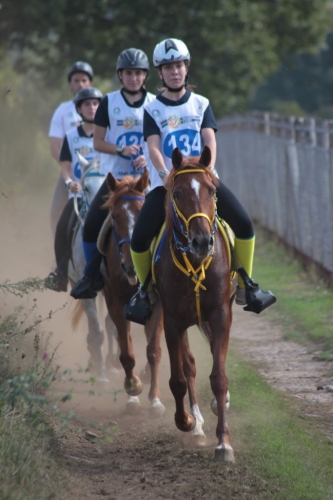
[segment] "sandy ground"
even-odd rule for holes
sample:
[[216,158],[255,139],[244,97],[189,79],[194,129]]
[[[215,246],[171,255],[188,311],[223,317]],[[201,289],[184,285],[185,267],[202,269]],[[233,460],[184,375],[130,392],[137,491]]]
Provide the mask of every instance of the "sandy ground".
[[[109,384],[99,384],[94,388],[95,396],[89,397],[89,386],[78,383],[66,385],[74,390],[74,398],[66,408],[73,408],[78,416],[77,426],[100,435],[97,425],[115,432],[111,443],[93,443],[71,430],[61,432],[59,461],[69,473],[70,498],[81,499],[105,498],[112,500],[151,498],[181,499],[258,498],[272,498],[277,493],[255,476],[246,465],[246,450],[242,450],[235,435],[232,443],[237,455],[237,468],[226,465],[222,468],[212,461],[215,444],[215,419],[210,410],[207,397],[201,410],[206,421],[207,447],[194,451],[180,441],[173,422],[174,404],[168,387],[169,369],[166,349],[164,344],[161,368],[162,399],[167,408],[166,416],[160,421],[148,419],[147,388],[141,397],[142,407],[136,417],[125,412],[126,396],[121,392],[115,396],[114,391],[122,388],[123,374],[113,375]],[[247,360],[275,387],[292,395],[304,414],[314,415],[324,411],[331,422],[333,393],[316,389],[333,383],[333,363],[315,361],[315,351],[283,340],[283,332],[280,326],[272,321],[268,311],[259,316],[243,312],[241,308],[236,306],[231,336],[231,347]],[[14,197],[4,198],[0,201],[2,233],[0,282],[7,280],[14,282],[29,276],[45,277],[54,267],[52,236],[49,227],[49,199],[28,196],[16,204]],[[52,332],[51,346],[58,347],[56,358],[62,368],[70,368],[77,372],[79,366],[86,366],[89,358],[85,343],[87,331],[86,320],[82,321],[76,334],[70,327],[71,300],[69,295],[49,291],[22,299],[27,308],[37,299],[37,315],[47,316],[49,311],[63,308],[41,327],[46,332]],[[203,382],[207,380],[211,366],[209,349],[197,331],[191,333],[191,344],[197,361],[199,393]],[[145,342],[142,329],[136,325],[133,329],[138,374],[145,363]],[[3,317],[11,312],[22,301],[7,294],[1,295],[0,313]],[[328,423],[323,430],[332,440],[333,434],[332,424]],[[58,385],[56,390],[64,390]],[[29,361],[25,358],[21,364]]]

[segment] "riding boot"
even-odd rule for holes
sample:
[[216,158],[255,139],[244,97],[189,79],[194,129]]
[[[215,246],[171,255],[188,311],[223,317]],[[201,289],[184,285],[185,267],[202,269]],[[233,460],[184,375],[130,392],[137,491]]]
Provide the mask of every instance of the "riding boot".
[[[236,267],[242,267],[246,272],[248,276],[252,276],[252,270],[254,253],[255,241],[255,237],[246,240],[235,237],[235,242],[234,249],[237,262]],[[247,303],[244,280],[243,280],[241,275],[238,272],[238,284],[236,292],[236,298],[235,300],[237,305],[246,305]]]
[[84,253],[87,263],[84,271],[84,275],[74,286],[70,294],[74,299],[88,299],[97,297],[97,292],[103,289],[104,285],[101,273],[100,272],[100,267],[102,260],[102,255],[97,248],[96,243],[89,243],[83,242]]
[[244,311],[254,312],[258,314],[276,302],[276,298],[270,290],[266,292],[260,289],[258,284],[253,282],[253,280],[248,276],[246,272],[243,268],[239,268],[237,271],[241,276],[245,284],[245,291],[247,307],[243,307]]
[[150,250],[140,253],[134,252],[131,248],[131,255],[136,272],[141,285],[138,291],[131,299],[129,304],[124,306],[124,313],[127,320],[140,324],[145,325],[146,321],[150,319],[152,312],[152,307],[157,299],[157,295],[153,287],[151,280],[151,262],[152,258]]
[[65,266],[64,263],[56,268],[55,272],[51,272],[45,280],[45,287],[54,291],[61,292],[67,292],[68,282],[68,276],[67,272],[68,264],[68,260]]

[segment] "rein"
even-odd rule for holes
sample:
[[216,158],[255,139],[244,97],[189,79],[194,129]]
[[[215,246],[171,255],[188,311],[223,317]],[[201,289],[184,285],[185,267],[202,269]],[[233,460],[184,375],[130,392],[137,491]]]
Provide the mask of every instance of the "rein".
[[[200,212],[193,214],[187,219],[180,210],[173,195],[174,179],[173,180],[173,185],[170,192],[170,200],[173,225],[173,235],[176,247],[182,254],[184,265],[180,263],[175,254],[172,243],[170,243],[170,250],[173,261],[177,268],[181,271],[195,283],[194,289],[196,302],[196,307],[198,319],[198,325],[202,326],[202,320],[200,304],[200,289],[205,290],[207,289],[202,283],[206,276],[205,272],[210,266],[214,252],[214,246],[210,253],[201,263],[197,269],[194,269],[186,254],[188,251],[193,252],[191,239],[189,237],[189,226],[191,221],[196,217],[202,217],[208,220],[213,240],[217,230],[216,211],[216,196],[214,199],[215,208],[213,217],[211,218],[206,214]],[[187,169],[176,172],[175,176],[188,173],[207,173],[205,169]],[[176,230],[176,226],[187,240],[188,245],[184,247],[178,237]],[[185,224],[185,229],[182,222]]]
[[[89,209],[90,205],[85,190],[84,186],[84,182],[87,177],[105,177],[105,175],[101,174],[97,169],[96,165],[91,165],[83,174],[80,182],[82,186],[82,194],[83,204],[80,211],[78,205],[78,198],[77,194],[74,194],[74,209],[77,216],[81,224],[84,225],[84,219],[86,214]],[[85,213],[82,218],[81,213]]]
[[[119,253],[122,259],[122,254],[121,247],[123,243],[131,243],[131,238],[125,238],[120,240],[120,239],[117,233],[114,225],[111,227],[113,228],[113,232]],[[140,196],[124,195],[119,198],[119,199],[123,200],[138,201],[143,201],[145,200],[145,196]]]

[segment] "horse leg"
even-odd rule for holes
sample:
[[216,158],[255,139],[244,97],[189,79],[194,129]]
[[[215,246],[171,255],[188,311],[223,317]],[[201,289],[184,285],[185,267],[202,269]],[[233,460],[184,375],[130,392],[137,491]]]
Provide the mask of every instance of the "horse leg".
[[150,390],[148,396],[151,404],[149,408],[151,415],[158,417],[165,413],[165,407],[160,400],[160,392],[158,378],[159,367],[162,353],[161,346],[161,337],[163,329],[163,314],[161,302],[158,299],[154,306],[152,316],[145,327],[145,332],[147,340],[147,356],[148,362],[145,369],[141,372],[140,377],[143,373],[145,375],[150,374]]
[[187,381],[183,369],[183,336],[186,331],[179,332],[179,327],[177,327],[177,320],[165,320],[164,324],[166,340],[170,359],[171,376],[169,382],[170,389],[174,397],[176,406],[175,421],[177,428],[184,432],[188,432],[194,429],[196,424],[194,416],[185,411],[184,400],[187,390]]
[[198,405],[195,380],[196,376],[196,370],[195,359],[190,349],[187,330],[183,337],[183,367],[185,376],[187,380],[190,404],[190,411],[196,421],[195,426],[191,434],[192,434],[191,444],[195,446],[204,446],[206,443],[206,437],[203,429],[204,421]]
[[[105,326],[107,334],[109,350],[106,359],[106,366],[108,370],[112,373],[117,374],[119,373],[118,368],[122,367],[121,366],[119,359],[120,352],[117,337],[118,336],[116,327],[113,322],[109,314],[107,314],[105,318]],[[116,340],[116,344],[117,354],[114,353],[114,340]]]
[[234,453],[229,441],[229,431],[226,416],[226,412],[228,385],[228,380],[225,367],[229,339],[230,321],[230,309],[227,303],[223,308],[210,316],[209,324],[211,331],[211,350],[213,357],[213,366],[210,378],[212,390],[216,400],[218,419],[216,431],[216,435],[218,439],[218,445],[215,450],[215,460],[234,461]]
[[106,375],[106,368],[103,359],[102,347],[104,340],[104,333],[103,329],[99,323],[95,299],[82,299],[82,306],[87,316],[88,322],[88,328],[89,332],[87,336],[87,347],[90,354],[93,362],[97,371],[98,381],[108,382],[108,379]]

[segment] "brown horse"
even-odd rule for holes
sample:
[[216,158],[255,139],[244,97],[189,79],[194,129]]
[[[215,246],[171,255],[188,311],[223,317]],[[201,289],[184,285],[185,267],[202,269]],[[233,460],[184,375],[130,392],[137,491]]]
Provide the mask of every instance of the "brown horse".
[[[225,367],[232,313],[231,308],[233,297],[230,297],[230,270],[227,244],[217,229],[216,208],[216,178],[209,167],[211,162],[211,153],[209,148],[205,147],[200,158],[184,158],[177,147],[172,154],[173,168],[169,176],[168,183],[166,228],[168,244],[164,246],[160,262],[155,270],[157,289],[161,298],[164,315],[164,329],[169,353],[171,369],[170,387],[176,403],[175,423],[179,430],[186,432],[195,430],[197,435],[204,435],[202,430],[203,420],[198,406],[195,385],[196,370],[194,357],[189,348],[187,329],[191,326],[197,324],[209,342],[213,358],[213,365],[210,377],[211,387],[216,399],[213,410],[218,416],[216,433],[218,440],[218,445],[215,451],[216,460],[234,461],[233,450],[229,443],[229,433],[226,417],[226,409],[228,405],[228,380]],[[185,412],[184,399],[188,387],[191,413]]]
[[[138,179],[126,176],[119,182],[109,173],[107,177],[107,183],[110,190],[110,196],[104,206],[109,208],[112,219],[112,228],[107,244],[106,255],[107,277],[104,277],[104,288],[106,304],[110,315],[117,329],[120,352],[120,361],[125,371],[125,381],[124,386],[128,396],[127,408],[133,411],[140,403],[138,397],[142,390],[142,384],[138,376],[134,374],[135,359],[130,331],[130,322],[126,320],[123,311],[124,305],[128,304],[135,291],[138,283],[130,252],[130,245],[133,228],[145,198],[144,192],[148,186],[148,170]],[[157,301],[153,317],[144,328],[147,340],[147,355],[148,363],[140,375],[144,383],[150,383],[149,399],[151,413],[159,415],[164,413],[165,408],[161,402],[158,381],[158,371],[161,358],[161,348],[160,344],[163,327],[163,315],[160,301]]]

